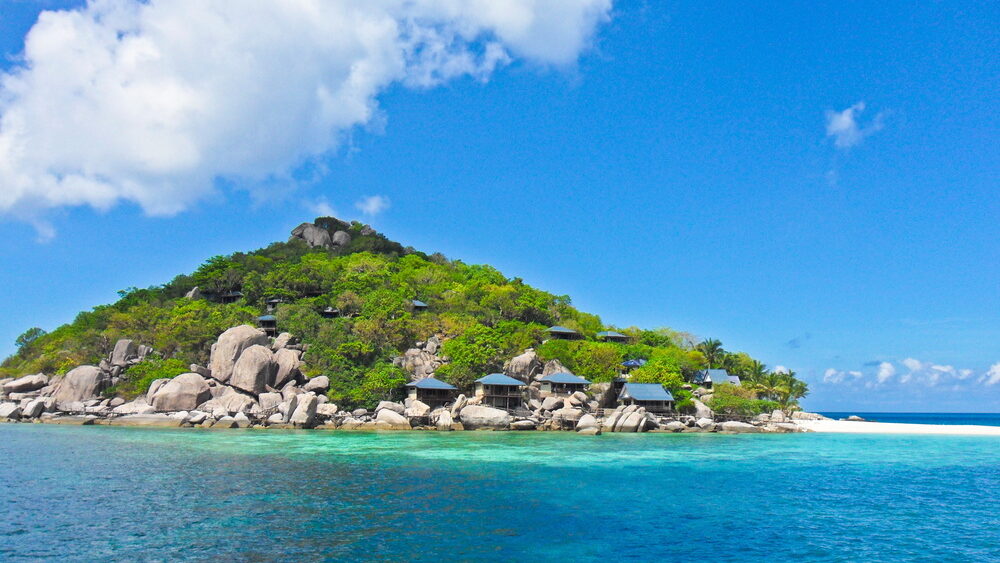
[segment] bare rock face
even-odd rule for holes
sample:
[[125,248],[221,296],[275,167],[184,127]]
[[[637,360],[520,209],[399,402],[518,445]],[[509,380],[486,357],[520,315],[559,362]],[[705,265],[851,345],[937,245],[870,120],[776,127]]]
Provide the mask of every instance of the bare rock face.
[[298,339],[288,332],[281,332],[274,340],[272,346],[272,350],[276,352],[291,345],[298,344]]
[[126,367],[130,361],[138,358],[138,344],[132,340],[128,339],[119,339],[116,343],[114,348],[110,356],[110,362],[112,366]]
[[284,348],[279,348],[275,354],[274,358],[277,366],[275,379],[268,384],[277,389],[284,387],[287,383],[298,380],[300,375],[301,355],[301,351]]
[[198,286],[196,286],[185,294],[185,298],[191,300],[198,300],[202,298],[202,294]]
[[381,409],[376,416],[376,422],[384,424],[389,427],[386,429],[399,430],[409,430],[411,427],[409,421],[402,415],[390,409]]
[[151,382],[146,394],[146,398],[147,402],[151,403],[152,398],[158,391],[163,385],[170,381],[170,378],[160,378],[162,379],[157,379]]
[[706,405],[697,399],[691,399],[695,409],[694,415],[698,418],[713,418],[714,414],[712,410]]
[[196,373],[186,373],[177,376],[164,384],[152,395],[150,402],[156,411],[188,411],[196,409],[199,405],[210,399],[211,395],[208,384],[202,376]]
[[269,347],[258,345],[254,345],[245,349],[240,355],[234,366],[233,371],[228,383],[233,387],[255,395],[264,392],[267,384],[274,381],[278,366]]
[[409,373],[411,381],[422,379],[433,375],[438,368],[446,362],[443,359],[436,355],[419,348],[411,348],[406,351],[402,357],[398,358],[397,364]]
[[297,426],[308,428],[314,424],[315,420],[318,403],[314,394],[310,393],[307,393],[297,396],[297,403],[292,414],[289,419],[289,422]]
[[336,231],[332,237],[331,241],[333,246],[340,247],[344,247],[350,244],[351,240],[350,234],[345,231]]
[[311,247],[331,247],[333,240],[329,232],[325,229],[317,226],[311,223],[303,223],[291,231],[291,237],[302,239]]
[[214,379],[224,383],[228,382],[233,373],[234,366],[244,350],[253,346],[270,347],[270,342],[265,333],[249,325],[242,325],[225,330],[212,349],[210,365],[211,374]]
[[46,386],[49,382],[49,378],[45,375],[41,374],[29,375],[7,382],[3,386],[4,393],[24,393],[39,390]]
[[85,401],[96,397],[110,383],[110,377],[107,373],[103,372],[96,366],[86,365],[75,368],[67,373],[60,383],[54,395],[55,400],[57,404],[65,404]]
[[559,360],[551,360],[546,362],[541,373],[540,377],[542,377],[558,373],[571,373]]
[[460,419],[465,429],[484,429],[505,430],[510,428],[512,418],[510,414],[505,411],[486,406],[470,405],[462,409],[460,415]]
[[322,375],[313,378],[306,382],[303,386],[304,391],[309,392],[314,392],[318,394],[325,393],[329,388],[330,382],[327,376]]
[[504,366],[504,373],[509,376],[529,384],[533,379],[541,373],[544,366],[533,349],[528,349],[524,353],[509,360]]

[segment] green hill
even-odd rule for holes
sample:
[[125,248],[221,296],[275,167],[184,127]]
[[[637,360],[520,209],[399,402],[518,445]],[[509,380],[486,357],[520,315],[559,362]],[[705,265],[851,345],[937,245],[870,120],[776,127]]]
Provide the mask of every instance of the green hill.
[[[716,340],[696,344],[689,335],[668,329],[649,330],[606,326],[598,316],[574,309],[569,298],[538,290],[487,265],[473,265],[404,247],[364,225],[325,217],[299,227],[292,238],[252,252],[210,258],[191,275],[180,275],[162,286],[121,290],[118,302],[80,313],[74,321],[47,333],[35,327],[18,338],[18,352],[3,361],[0,377],[37,373],[60,374],[82,364],[98,364],[121,337],[154,347],[155,355],[126,371],[124,381],[108,392],[128,397],[142,393],[152,380],[184,373],[190,363],[206,364],[211,345],[223,330],[241,323],[254,324],[272,300],[279,330],[297,335],[307,347],[304,370],[306,376],[327,375],[331,379],[330,399],[341,405],[368,406],[396,392],[408,375],[394,360],[417,343],[437,334],[443,342],[441,354],[449,361],[436,370],[436,376],[464,389],[484,374],[501,371],[506,361],[528,348],[535,348],[541,360],[558,360],[571,371],[598,383],[612,380],[625,359],[646,359],[646,365],[633,372],[633,381],[662,382],[674,392],[680,408],[690,404],[687,383],[699,369],[723,367],[740,376],[747,385],[729,395],[717,393],[715,399],[741,401],[738,408],[769,409],[758,397],[794,402],[793,375],[772,374],[747,354],[726,352]],[[547,340],[547,326],[566,326],[582,335],[579,340]],[[630,337],[628,344],[599,342],[597,332],[613,329]],[[328,307],[340,311],[333,319],[321,313]],[[414,309],[413,300],[426,302],[426,310]]]

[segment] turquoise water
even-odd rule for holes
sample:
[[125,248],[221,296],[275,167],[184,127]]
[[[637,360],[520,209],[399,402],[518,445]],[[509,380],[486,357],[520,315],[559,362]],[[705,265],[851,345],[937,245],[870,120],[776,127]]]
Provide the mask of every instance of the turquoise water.
[[890,413],[868,412],[823,412],[825,416],[836,419],[845,418],[852,415],[858,415],[867,420],[890,423],[932,424],[955,425],[969,425],[1000,426],[1000,413],[914,413],[896,412]]
[[565,433],[361,433],[310,431],[217,431],[2,424],[0,428],[4,517],[0,521],[0,560],[270,560],[525,560],[850,561],[998,561],[1000,557],[1000,442],[996,437],[955,436],[634,434],[586,437]]

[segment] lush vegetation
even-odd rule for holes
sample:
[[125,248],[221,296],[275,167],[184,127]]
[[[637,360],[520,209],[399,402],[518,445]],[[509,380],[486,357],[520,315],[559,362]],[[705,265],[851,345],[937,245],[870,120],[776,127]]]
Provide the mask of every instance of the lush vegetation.
[[[398,392],[407,375],[392,360],[416,342],[436,333],[444,338],[443,353],[451,361],[437,371],[437,376],[465,389],[481,375],[501,370],[505,361],[533,346],[543,360],[558,360],[571,371],[598,383],[613,380],[625,359],[648,360],[633,373],[634,381],[663,383],[673,392],[681,407],[690,406],[690,392],[682,388],[698,369],[722,366],[754,383],[747,390],[791,407],[805,390],[766,379],[770,372],[746,354],[725,352],[719,342],[710,340],[697,345],[689,334],[668,330],[616,329],[603,324],[599,317],[576,310],[568,297],[543,292],[485,265],[471,265],[436,254],[428,255],[399,245],[357,223],[349,224],[323,217],[316,223],[332,231],[347,230],[353,238],[347,248],[315,249],[296,239],[252,252],[212,257],[191,275],[181,275],[163,286],[121,290],[118,302],[78,314],[75,320],[48,333],[34,327],[17,339],[18,351],[2,363],[0,376],[40,372],[61,374],[78,365],[99,363],[119,338],[130,338],[153,347],[157,352],[146,362],[128,369],[126,381],[112,391],[127,397],[142,393],[155,378],[176,376],[190,363],[205,364],[217,335],[234,324],[253,323],[269,299],[282,298],[275,313],[281,330],[293,333],[308,345],[305,370],[308,376],[323,374],[331,378],[330,398],[339,404],[368,406]],[[545,340],[544,329],[557,323],[580,332],[582,340]],[[597,341],[596,333],[610,328],[630,336],[630,345]],[[222,304],[217,297],[237,290],[243,294],[235,303]],[[340,318],[324,318],[320,313],[326,306],[341,310]],[[209,299],[186,299],[185,294],[197,286]],[[413,310],[414,298],[429,304],[427,312]]]

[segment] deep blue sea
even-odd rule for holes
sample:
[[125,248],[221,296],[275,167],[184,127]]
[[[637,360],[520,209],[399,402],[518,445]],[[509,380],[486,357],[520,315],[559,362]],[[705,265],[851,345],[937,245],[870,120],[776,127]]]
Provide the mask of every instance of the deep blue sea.
[[836,419],[841,419],[852,415],[856,415],[871,421],[894,423],[939,424],[950,425],[969,425],[1000,426],[1000,413],[893,413],[871,412],[822,412],[825,416]]
[[317,560],[472,561],[858,561],[1000,561],[1000,438],[975,436],[624,434],[587,437],[566,433],[356,433],[328,431],[157,429],[0,424],[0,507],[0,560],[155,560],[292,561]]

